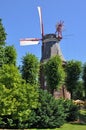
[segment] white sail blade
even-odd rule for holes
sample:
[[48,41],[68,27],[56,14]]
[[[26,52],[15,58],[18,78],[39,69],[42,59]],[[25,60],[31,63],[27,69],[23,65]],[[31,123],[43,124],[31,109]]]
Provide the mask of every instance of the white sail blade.
[[39,44],[39,41],[34,41],[24,40],[20,40],[20,46],[32,45]]
[[40,28],[42,36],[42,38],[44,34],[43,23],[42,18],[42,14],[41,7],[38,6],[37,8],[38,8],[39,17],[40,21]]

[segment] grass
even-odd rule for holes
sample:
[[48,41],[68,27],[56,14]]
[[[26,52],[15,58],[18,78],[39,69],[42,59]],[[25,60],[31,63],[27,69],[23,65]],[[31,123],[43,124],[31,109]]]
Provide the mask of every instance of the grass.
[[86,130],[86,125],[74,124],[67,124],[63,125],[63,127],[55,129],[56,130]]
[[76,124],[64,124],[61,128],[51,129],[26,129],[29,130],[86,130],[86,125]]

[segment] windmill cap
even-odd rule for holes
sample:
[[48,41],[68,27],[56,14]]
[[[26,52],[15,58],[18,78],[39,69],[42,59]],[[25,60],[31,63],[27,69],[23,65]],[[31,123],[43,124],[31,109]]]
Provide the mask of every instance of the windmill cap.
[[56,34],[46,34],[45,36],[44,34],[42,41],[43,39],[43,43],[53,41],[59,42],[58,37],[57,39]]

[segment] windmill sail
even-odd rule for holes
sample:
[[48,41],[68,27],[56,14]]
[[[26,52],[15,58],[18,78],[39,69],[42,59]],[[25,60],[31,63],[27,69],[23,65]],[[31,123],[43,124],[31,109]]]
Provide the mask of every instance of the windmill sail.
[[41,7],[38,6],[37,8],[38,8],[39,17],[40,21],[40,27],[42,38],[44,35],[44,31],[42,18],[42,14]]
[[29,45],[33,45],[38,44],[40,39],[34,38],[24,38],[26,39],[21,39],[20,42],[21,47],[22,46]]
[[38,5],[37,9],[38,8],[39,17],[40,21],[40,26],[42,38],[29,38],[21,39],[20,42],[21,47],[22,46],[29,45],[33,45],[38,44],[41,39],[42,41],[42,39],[44,35],[43,25],[42,18],[42,12],[40,7]]

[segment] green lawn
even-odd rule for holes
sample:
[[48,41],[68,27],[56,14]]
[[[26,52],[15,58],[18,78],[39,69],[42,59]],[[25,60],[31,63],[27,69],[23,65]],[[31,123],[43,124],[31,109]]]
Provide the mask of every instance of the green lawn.
[[64,125],[60,128],[54,129],[57,130],[86,130],[86,125],[73,124],[66,124]]
[[[61,128],[51,129],[52,130],[86,130],[86,125],[74,124],[64,124]],[[30,130],[51,130],[49,129],[27,129]]]

